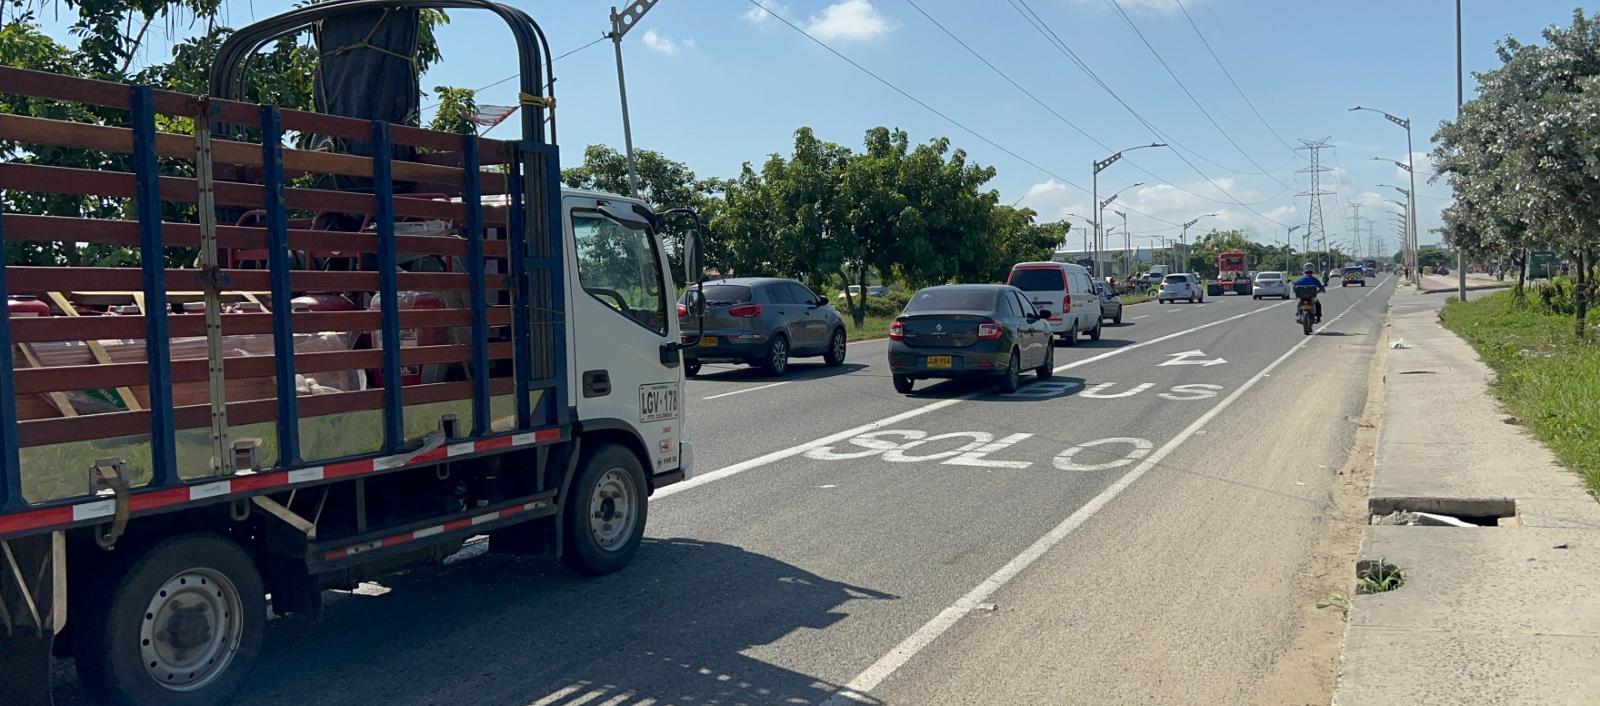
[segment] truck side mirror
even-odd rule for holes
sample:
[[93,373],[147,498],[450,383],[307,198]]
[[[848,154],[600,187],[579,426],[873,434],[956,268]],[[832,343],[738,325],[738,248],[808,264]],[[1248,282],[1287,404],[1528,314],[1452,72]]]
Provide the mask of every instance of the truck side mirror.
[[685,271],[685,277],[684,281],[686,285],[693,285],[703,280],[703,253],[699,235],[697,230],[691,229],[684,236],[683,259]]
[[705,298],[701,290],[697,287],[686,290],[685,297],[685,305],[688,316],[697,319],[701,318],[705,315],[707,307]]

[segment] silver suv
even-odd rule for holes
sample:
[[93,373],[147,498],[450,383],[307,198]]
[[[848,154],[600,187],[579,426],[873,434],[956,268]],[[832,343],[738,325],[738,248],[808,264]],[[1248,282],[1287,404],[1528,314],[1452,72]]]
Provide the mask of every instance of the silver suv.
[[696,376],[705,362],[738,362],[761,367],[770,375],[784,375],[791,357],[821,356],[829,367],[842,365],[846,352],[846,333],[842,318],[825,300],[797,281],[789,279],[748,277],[713,280],[702,284],[706,302],[705,330],[697,342],[692,340],[699,331],[699,323],[687,315],[687,294],[680,297],[678,307],[680,326],[685,342],[694,342],[683,353],[686,375]]

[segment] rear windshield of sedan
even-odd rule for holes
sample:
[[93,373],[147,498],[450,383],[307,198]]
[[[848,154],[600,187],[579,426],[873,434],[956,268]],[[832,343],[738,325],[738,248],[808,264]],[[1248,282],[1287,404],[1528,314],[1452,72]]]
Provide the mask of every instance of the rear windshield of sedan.
[[1024,291],[1050,291],[1066,289],[1062,270],[1057,268],[1024,268],[1013,270],[1008,284]]
[[[703,286],[705,298],[709,304],[738,304],[751,301],[751,288],[742,285],[710,284]],[[686,303],[687,292],[679,298],[679,303]]]
[[1348,267],[1350,268],[1345,268],[1344,272],[1348,274],[1363,274],[1363,269],[1359,267]]
[[1164,283],[1169,284],[1186,283],[1189,281],[1187,276],[1179,274],[1165,276]]
[[1257,281],[1280,280],[1284,278],[1284,274],[1277,272],[1264,272],[1257,275]]
[[991,289],[970,289],[936,288],[919,291],[906,306],[906,312],[950,310],[991,312],[994,308],[996,293]]

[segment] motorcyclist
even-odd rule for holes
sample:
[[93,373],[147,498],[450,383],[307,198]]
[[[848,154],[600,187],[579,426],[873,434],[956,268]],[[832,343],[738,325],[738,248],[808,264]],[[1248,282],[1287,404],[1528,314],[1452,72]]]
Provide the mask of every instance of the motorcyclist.
[[[1292,286],[1294,290],[1302,286],[1315,286],[1319,292],[1327,292],[1326,287],[1322,280],[1315,275],[1315,268],[1308,264],[1303,269],[1303,276],[1295,281]],[[1322,307],[1320,299],[1315,300],[1315,320],[1320,321],[1322,317]]]

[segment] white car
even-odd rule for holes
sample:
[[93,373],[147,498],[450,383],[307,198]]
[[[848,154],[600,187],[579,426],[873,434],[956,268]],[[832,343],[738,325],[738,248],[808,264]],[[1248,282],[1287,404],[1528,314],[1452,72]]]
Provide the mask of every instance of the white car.
[[1079,334],[1087,334],[1093,341],[1101,338],[1103,323],[1102,301],[1094,290],[1092,278],[1087,268],[1075,264],[1055,262],[1027,262],[1014,265],[1006,283],[1020,289],[1036,308],[1052,312],[1048,320],[1051,331],[1067,345],[1075,345]]
[[1258,300],[1267,297],[1276,297],[1284,299],[1288,299],[1290,295],[1287,280],[1284,272],[1268,271],[1257,273],[1253,283],[1252,297]]
[[1174,302],[1180,299],[1185,299],[1192,303],[1204,301],[1204,290],[1197,275],[1190,273],[1176,273],[1164,276],[1157,299],[1158,303]]

